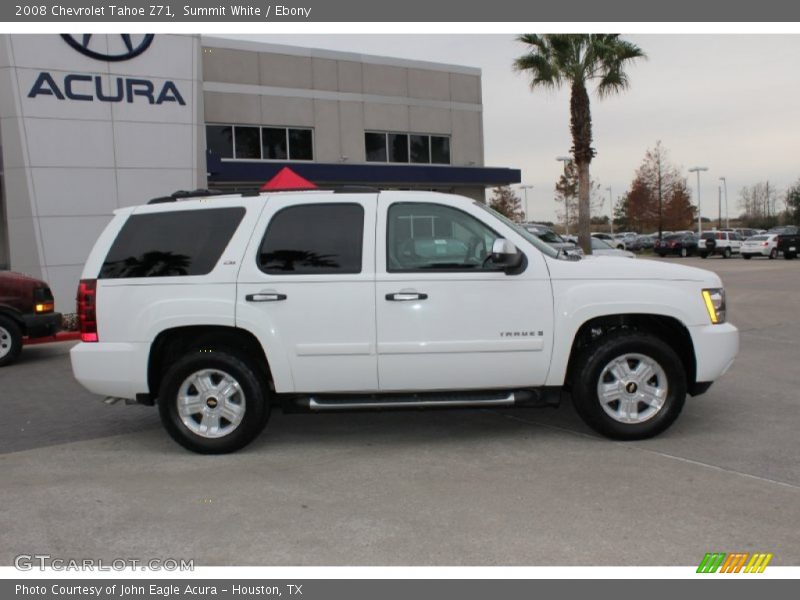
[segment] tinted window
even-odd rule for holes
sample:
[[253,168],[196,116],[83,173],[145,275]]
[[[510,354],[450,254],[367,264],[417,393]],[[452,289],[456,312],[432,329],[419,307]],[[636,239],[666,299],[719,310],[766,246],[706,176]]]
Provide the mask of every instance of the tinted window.
[[125,223],[109,251],[99,275],[102,279],[203,275],[212,271],[245,213],[245,209],[241,207],[132,215]]
[[388,134],[389,162],[399,162],[408,163],[408,135],[404,134]]
[[356,204],[316,204],[290,207],[280,211],[272,217],[259,250],[259,266],[262,271],[271,274],[341,274],[361,272],[364,217],[363,207]]
[[206,127],[206,137],[207,149],[212,151],[222,158],[233,158],[233,128],[229,125],[210,125]]
[[[493,242],[499,235],[474,217],[454,208],[436,204],[398,203],[390,207],[388,215],[387,250],[387,271],[447,270],[481,270],[491,251]],[[486,270],[495,270],[490,264]]]
[[286,159],[288,155],[287,150],[286,129],[282,128],[262,128],[262,136],[263,158],[268,159]]
[[410,135],[410,157],[412,163],[429,163],[430,161],[429,136],[415,135]]
[[435,136],[431,136],[431,162],[435,164],[450,164],[450,139],[447,137]]
[[288,129],[290,157],[291,160],[312,160],[313,156],[312,130],[308,129]]
[[235,126],[235,157],[239,159],[261,159],[261,145],[259,131],[259,127],[245,127]]
[[387,162],[386,145],[386,134],[382,133],[371,133],[367,132],[365,135],[366,160],[370,162]]

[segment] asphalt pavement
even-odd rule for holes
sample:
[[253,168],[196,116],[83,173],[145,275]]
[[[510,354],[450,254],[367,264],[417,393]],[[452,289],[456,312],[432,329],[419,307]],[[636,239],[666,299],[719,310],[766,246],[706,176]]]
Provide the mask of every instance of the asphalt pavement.
[[67,343],[27,347],[19,364],[0,371],[0,564],[9,565],[17,554],[47,553],[66,558],[185,558],[206,565],[695,565],[707,551],[772,552],[774,565],[800,565],[800,366],[800,261],[663,259],[717,270],[727,287],[730,320],[741,329],[741,352],[733,368],[703,396],[689,400],[676,425],[656,439],[633,443],[609,442],[586,429],[569,405],[554,409],[477,410],[284,416],[276,410],[261,438],[241,452],[225,456],[199,456],[183,450],[162,431],[155,408],[105,404],[82,389],[71,377]]

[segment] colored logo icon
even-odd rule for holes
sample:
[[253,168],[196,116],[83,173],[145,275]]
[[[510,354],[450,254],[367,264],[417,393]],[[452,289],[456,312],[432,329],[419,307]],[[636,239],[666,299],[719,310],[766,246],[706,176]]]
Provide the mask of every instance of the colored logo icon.
[[706,553],[695,572],[699,573],[763,573],[769,563],[773,557],[773,553],[727,553],[718,552],[716,553]]

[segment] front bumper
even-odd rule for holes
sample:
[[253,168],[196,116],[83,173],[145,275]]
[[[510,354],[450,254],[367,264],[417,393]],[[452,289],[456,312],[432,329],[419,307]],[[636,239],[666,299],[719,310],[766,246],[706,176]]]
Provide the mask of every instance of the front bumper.
[[37,338],[53,336],[61,329],[62,321],[62,317],[61,313],[54,313],[34,314],[23,315],[23,321],[26,335],[30,338]]
[[728,322],[724,324],[696,326],[689,328],[694,347],[697,367],[695,381],[711,383],[726,373],[733,363],[739,349],[739,333],[737,328]]

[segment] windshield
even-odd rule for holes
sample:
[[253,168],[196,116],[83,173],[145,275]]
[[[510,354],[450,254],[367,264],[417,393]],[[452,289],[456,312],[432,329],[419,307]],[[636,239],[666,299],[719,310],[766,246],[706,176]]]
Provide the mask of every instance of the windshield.
[[511,228],[517,233],[529,242],[544,254],[553,258],[555,258],[559,255],[559,251],[555,249],[528,231],[521,225],[512,221],[503,215],[482,203],[476,201],[474,204],[492,215]]

